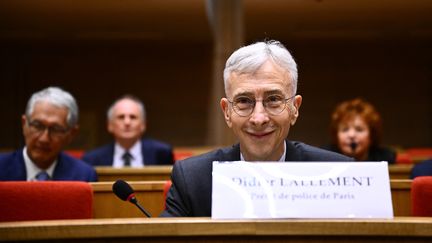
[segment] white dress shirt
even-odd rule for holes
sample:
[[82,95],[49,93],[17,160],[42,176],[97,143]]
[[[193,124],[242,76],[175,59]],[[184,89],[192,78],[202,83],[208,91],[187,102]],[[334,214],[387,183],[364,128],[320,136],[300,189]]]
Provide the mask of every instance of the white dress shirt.
[[[132,157],[130,163],[130,167],[139,168],[144,166],[144,159],[141,150],[141,141],[139,140],[129,149],[129,153],[130,153]],[[117,143],[115,143],[114,151],[113,166],[115,168],[120,168],[124,167],[124,161],[122,157],[126,151],[126,150]]]
[[44,171],[51,177],[49,178],[53,178],[53,175],[54,169],[57,163],[57,158],[52,164],[50,167],[45,170],[41,169],[38,167],[36,165],[29,157],[27,153],[27,149],[25,146],[23,150],[23,154],[27,175],[27,181],[36,181],[36,176],[39,172]]

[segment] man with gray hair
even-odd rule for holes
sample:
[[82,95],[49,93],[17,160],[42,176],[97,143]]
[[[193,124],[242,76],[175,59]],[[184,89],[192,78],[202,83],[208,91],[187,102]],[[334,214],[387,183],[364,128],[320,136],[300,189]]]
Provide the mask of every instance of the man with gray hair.
[[300,142],[287,140],[289,130],[296,122],[299,115],[299,110],[303,97],[297,94],[297,65],[288,50],[279,42],[275,41],[268,42],[260,42],[240,48],[231,55],[227,61],[224,72],[225,97],[220,100],[220,106],[227,124],[231,128],[238,139],[239,143],[230,147],[220,149],[175,163],[171,174],[172,184],[166,199],[166,209],[160,216],[199,217],[211,217],[212,173],[212,161],[272,161],[276,162],[293,161],[352,161],[352,159],[339,154],[313,147]]
[[25,143],[25,147],[13,152],[0,155],[0,181],[7,181],[12,180],[19,181],[65,180],[86,181],[97,181],[97,176],[95,170],[84,162],[61,152],[64,147],[69,144],[78,131],[78,107],[75,100],[71,94],[57,87],[48,87],[32,95],[27,104],[25,113],[22,117],[22,126]]
[[83,160],[94,166],[112,166],[116,168],[127,167],[142,167],[148,165],[172,165],[174,162],[172,147],[168,144],[148,137],[142,137],[146,130],[147,126],[145,108],[143,102],[135,96],[129,95],[124,95],[115,101],[108,110],[107,115],[107,130],[113,135],[115,142],[104,145],[86,153],[83,157]]

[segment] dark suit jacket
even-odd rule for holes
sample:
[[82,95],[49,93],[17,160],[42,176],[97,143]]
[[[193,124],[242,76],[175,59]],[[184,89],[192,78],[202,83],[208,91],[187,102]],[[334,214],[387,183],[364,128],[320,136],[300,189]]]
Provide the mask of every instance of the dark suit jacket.
[[[171,146],[165,143],[152,139],[145,138],[141,140],[141,149],[143,156],[145,165],[173,165],[174,161],[173,151]],[[94,166],[112,166],[114,157],[114,148],[115,144],[113,143],[100,147],[86,153],[81,159]]]
[[[90,182],[97,181],[97,175],[95,170],[90,166],[84,162],[80,160],[74,158],[64,153],[60,153],[57,159],[58,161],[53,173],[53,180],[81,181],[85,181]],[[23,148],[13,152],[0,155],[0,181],[23,181],[27,180],[27,174],[23,154]]]
[[[212,173],[212,161],[240,161],[240,146],[238,144],[231,147],[216,150],[203,155],[176,162],[173,167],[171,176],[172,184],[171,188],[168,193],[166,200],[166,210],[160,215],[163,217],[177,216],[182,217],[207,217],[211,216]],[[286,156],[285,161],[353,161],[352,159],[343,155],[307,145],[303,143],[287,141]]]
[[410,178],[413,179],[416,177],[421,176],[432,176],[432,160],[427,160],[420,163],[414,165],[413,169],[412,169]]

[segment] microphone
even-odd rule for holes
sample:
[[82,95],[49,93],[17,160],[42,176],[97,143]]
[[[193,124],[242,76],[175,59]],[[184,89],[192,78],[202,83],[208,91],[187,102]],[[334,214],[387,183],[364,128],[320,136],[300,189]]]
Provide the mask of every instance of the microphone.
[[137,206],[147,217],[151,217],[151,214],[146,211],[138,202],[135,196],[135,192],[129,184],[123,180],[117,180],[113,185],[112,189],[115,195],[124,201],[128,201]]
[[357,143],[356,142],[352,142],[350,145],[352,152],[354,153],[356,149],[357,145]]

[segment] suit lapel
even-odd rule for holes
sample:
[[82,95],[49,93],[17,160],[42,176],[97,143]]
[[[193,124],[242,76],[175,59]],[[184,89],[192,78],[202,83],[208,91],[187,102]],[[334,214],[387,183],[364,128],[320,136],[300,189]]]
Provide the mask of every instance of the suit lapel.
[[240,161],[240,145],[238,144],[236,144],[232,146],[224,149],[222,150],[223,154],[223,156],[221,156],[221,160],[222,159],[225,161]]
[[55,180],[64,180],[68,179],[64,177],[67,172],[68,168],[67,167],[67,163],[65,163],[64,159],[65,159],[62,153],[60,153],[57,159],[57,163],[54,169],[52,179]]
[[141,152],[143,157],[143,161],[145,165],[150,165],[155,164],[156,159],[155,156],[155,152],[151,147],[151,143],[150,141],[146,139],[142,139],[141,142]]
[[13,169],[11,172],[11,173],[16,175],[17,180],[27,180],[27,173],[23,155],[23,149],[22,149],[15,152],[17,157],[17,161],[12,163],[12,167]]
[[108,153],[103,153],[106,154],[106,157],[102,159],[104,165],[111,165],[111,167],[114,163],[114,151],[115,143],[111,143],[109,147],[108,145]]
[[302,159],[302,157],[300,153],[294,145],[293,143],[288,140],[284,140],[286,141],[286,154],[285,161],[301,161]]

